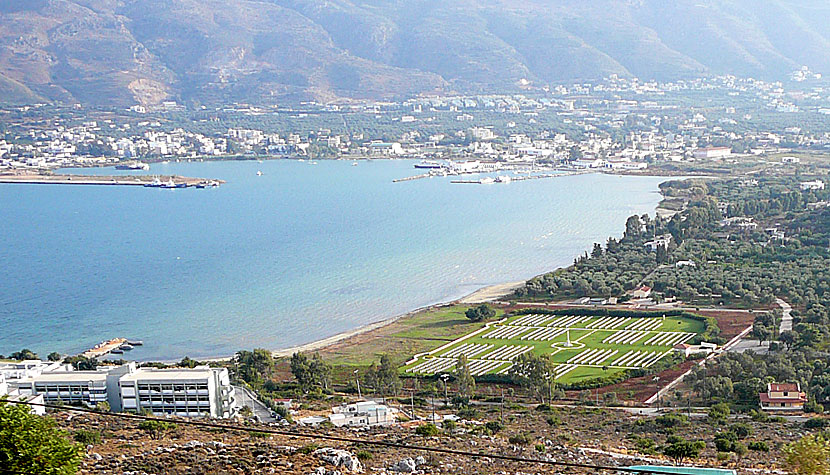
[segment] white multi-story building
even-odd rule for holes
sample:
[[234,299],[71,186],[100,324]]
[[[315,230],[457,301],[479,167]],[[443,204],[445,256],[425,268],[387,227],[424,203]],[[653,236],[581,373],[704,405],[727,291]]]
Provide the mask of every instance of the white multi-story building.
[[225,418],[234,416],[237,410],[234,388],[230,383],[227,369],[202,366],[194,368],[159,369],[153,368],[137,368],[133,362],[117,367],[102,367],[93,371],[74,371],[63,369],[55,371],[46,371],[27,376],[11,383],[24,395],[41,395],[47,403],[83,404],[91,407],[106,401],[113,411],[150,412],[156,415],[174,415],[186,417],[204,417]]
[[355,427],[378,426],[390,425],[395,423],[397,419],[397,410],[388,406],[371,401],[362,401],[357,403],[340,406],[333,409],[333,413],[329,417],[330,422],[337,427]]
[[227,369],[214,369],[204,366],[191,369],[142,369],[126,374],[119,379],[120,395],[119,407],[125,411],[143,412],[148,411],[158,415],[169,414],[186,417],[202,417],[227,418],[236,414],[235,390],[230,384]]

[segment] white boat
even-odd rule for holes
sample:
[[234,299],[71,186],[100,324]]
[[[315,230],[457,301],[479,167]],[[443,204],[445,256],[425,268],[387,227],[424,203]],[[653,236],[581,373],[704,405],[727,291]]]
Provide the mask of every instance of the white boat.
[[513,179],[509,176],[505,176],[497,176],[495,179],[496,182],[501,183],[510,183],[512,180]]
[[356,161],[352,163],[352,166],[358,166],[358,162]]
[[163,186],[163,182],[157,177],[150,183],[148,183],[143,186],[147,187],[161,187]]
[[257,171],[256,174],[257,176],[261,176],[263,175],[262,171]]
[[481,178],[479,181],[480,184],[491,184],[495,183],[495,180],[493,178],[489,177],[483,177],[485,178]]

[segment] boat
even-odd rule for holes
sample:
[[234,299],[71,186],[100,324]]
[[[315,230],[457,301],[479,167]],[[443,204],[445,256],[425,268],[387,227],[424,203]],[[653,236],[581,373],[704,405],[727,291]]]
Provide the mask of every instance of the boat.
[[134,348],[133,346],[126,343],[122,345],[121,345],[119,349],[126,351],[130,351]]
[[141,346],[144,344],[142,340],[128,340],[127,343],[132,346]]
[[358,166],[358,162],[356,161],[352,163],[352,166]]
[[115,348],[117,349],[111,349],[110,353],[115,354],[123,354],[124,352],[123,350]]
[[479,180],[479,184],[491,184],[495,183],[495,179],[494,179],[490,177],[484,177]]
[[149,164],[144,163],[136,161],[134,162],[130,162],[118,165],[117,164],[115,168],[118,170],[149,170],[150,168]]
[[163,187],[163,183],[157,176],[153,181],[144,185],[146,187]]
[[429,161],[425,160],[418,163],[414,165],[414,168],[421,169],[438,169],[443,168],[445,167],[441,164],[435,161]]
[[257,176],[261,176],[263,175],[262,171],[257,171],[256,174]]
[[202,189],[207,187],[208,185],[206,183],[202,182],[195,184],[196,189],[197,188]]
[[173,189],[179,187],[173,180],[171,177],[169,180],[161,185],[162,188],[169,189]]
[[509,176],[505,176],[497,176],[494,180],[498,183],[510,183],[512,180],[513,179]]

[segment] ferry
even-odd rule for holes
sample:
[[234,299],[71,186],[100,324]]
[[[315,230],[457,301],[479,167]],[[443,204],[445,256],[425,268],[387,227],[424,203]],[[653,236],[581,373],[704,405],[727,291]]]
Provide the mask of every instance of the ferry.
[[130,162],[125,164],[117,165],[114,167],[118,170],[150,170],[150,165],[145,163],[139,162]]
[[426,160],[418,163],[414,165],[414,168],[421,169],[437,169],[444,168],[444,165],[441,164],[435,161],[426,161]]

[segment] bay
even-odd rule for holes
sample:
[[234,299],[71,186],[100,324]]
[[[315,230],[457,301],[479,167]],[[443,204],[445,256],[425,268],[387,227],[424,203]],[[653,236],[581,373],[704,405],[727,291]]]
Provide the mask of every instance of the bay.
[[[220,188],[168,190],[117,186],[0,185],[0,237],[4,245],[0,258],[0,353],[5,354],[27,347],[44,355],[49,352],[77,353],[104,339],[122,336],[146,341],[126,357],[145,360],[226,356],[244,348],[286,348],[324,338],[434,303],[455,299],[486,285],[524,279],[569,263],[593,244],[621,234],[627,216],[653,212],[660,199],[658,184],[666,178],[593,174],[490,185],[458,185],[443,177],[392,184],[393,179],[415,174],[412,161],[330,161],[308,162],[277,160],[153,164],[150,174],[176,174],[228,180]],[[88,169],[85,173],[114,174],[114,169]]]

